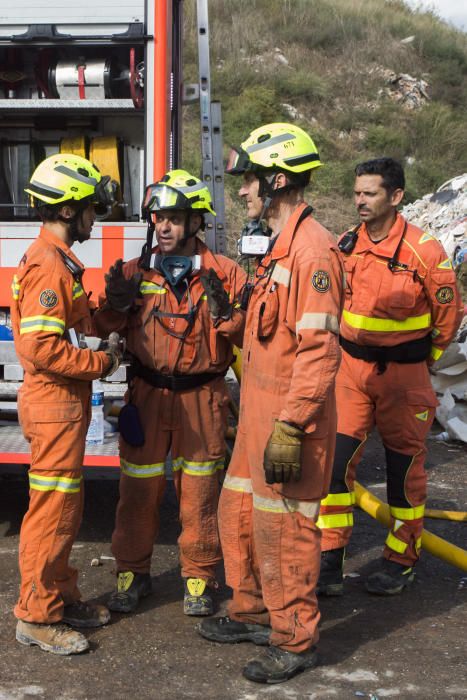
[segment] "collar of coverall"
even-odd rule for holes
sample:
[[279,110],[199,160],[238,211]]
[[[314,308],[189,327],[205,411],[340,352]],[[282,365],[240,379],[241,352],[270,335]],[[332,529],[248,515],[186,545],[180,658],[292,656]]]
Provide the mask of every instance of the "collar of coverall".
[[[213,268],[220,279],[224,282],[228,281],[228,276],[221,265],[216,255],[197,237],[195,237],[196,244],[195,253],[201,257],[201,269],[196,271],[194,276],[207,273],[210,268]],[[165,279],[159,271],[155,270],[152,270],[148,273],[151,277],[156,276],[164,281]],[[159,254],[160,252],[159,247],[155,246],[152,250],[152,253]],[[145,273],[145,279],[146,277],[147,273]]]
[[51,245],[64,251],[65,254],[69,257],[80,267],[84,270],[85,269],[83,263],[78,259],[69,246],[64,243],[63,241],[50,231],[43,225],[40,230],[39,237],[43,240]]
[[398,247],[402,236],[404,232],[405,220],[401,214],[397,213],[395,222],[391,228],[387,237],[381,241],[377,243],[372,242],[367,231],[366,224],[363,223],[358,232],[358,239],[355,248],[352,252],[355,254],[371,251],[376,255],[389,258],[392,258]]
[[267,266],[271,260],[276,260],[284,257],[288,255],[295,231],[297,223],[302,213],[308,205],[306,202],[304,202],[298,206],[287,222],[283,230],[279,234],[276,239],[272,250],[261,262],[262,266],[268,267]]

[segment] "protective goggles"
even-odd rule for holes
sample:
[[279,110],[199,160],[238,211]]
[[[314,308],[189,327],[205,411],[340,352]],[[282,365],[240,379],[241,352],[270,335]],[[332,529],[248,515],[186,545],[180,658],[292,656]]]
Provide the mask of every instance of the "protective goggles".
[[105,216],[116,202],[116,195],[117,183],[112,180],[110,176],[103,176],[96,186],[92,200],[97,216]]
[[238,148],[232,147],[227,160],[224,173],[232,175],[241,175],[248,170],[254,170],[254,165],[251,161],[248,153],[240,147]]
[[184,210],[191,208],[191,202],[187,197],[177,190],[165,184],[154,184],[147,186],[142,206],[142,217],[146,219],[149,213],[167,209]]

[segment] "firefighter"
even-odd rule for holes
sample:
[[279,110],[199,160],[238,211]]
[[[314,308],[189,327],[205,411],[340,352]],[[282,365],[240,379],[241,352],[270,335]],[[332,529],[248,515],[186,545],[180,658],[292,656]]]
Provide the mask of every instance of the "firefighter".
[[119,366],[119,347],[113,343],[105,350],[94,351],[80,346],[81,334],[91,335],[91,320],[87,297],[82,282],[83,266],[71,250],[72,243],[88,241],[99,206],[105,208],[112,203],[112,185],[109,177],[103,177],[89,161],[76,155],[60,154],[45,159],[36,169],[26,190],[32,197],[38,214],[43,222],[39,236],[22,258],[12,284],[13,297],[12,316],[15,347],[24,370],[24,382],[18,393],[18,415],[25,437],[31,444],[31,464],[29,472],[30,499],[28,509],[21,526],[19,553],[21,580],[20,595],[14,611],[18,619],[16,637],[19,642],[61,655],[80,653],[89,648],[87,638],[73,627],[98,627],[110,621],[106,607],[82,602],[77,585],[77,572],[67,561],[81,522],[83,502],[82,466],[87,428],[90,420],[91,380],[107,376]]
[[[225,379],[226,372],[233,359],[233,342],[241,342],[245,314],[233,304],[245,282],[245,273],[231,260],[211,252],[198,236],[204,227],[204,212],[213,213],[210,191],[201,181],[182,169],[168,172],[159,182],[147,187],[143,207],[143,215],[148,221],[148,239],[140,258],[124,263],[117,261],[107,274],[106,297],[96,315],[97,327],[103,335],[113,330],[125,334],[131,356],[127,402],[120,416],[120,449],[121,465],[120,496],[111,548],[117,563],[117,588],[107,604],[112,611],[134,612],[141,598],[151,593],[150,562],[159,523],[158,508],[166,485],[164,463],[170,451],[175,486],[180,506],[181,533],[178,541],[184,589],[184,613],[188,615],[210,615],[213,611],[212,589],[216,587],[216,566],[221,559],[217,522],[219,472],[224,468],[225,444],[224,440],[229,400]],[[152,248],[154,226],[158,245]]]
[[330,493],[323,502],[318,523],[322,529],[322,567],[318,592],[327,595],[341,595],[343,591],[343,569],[344,551],[352,533],[355,475],[368,435],[376,424],[385,449],[387,470],[387,495],[391,516],[391,523],[379,569],[367,578],[366,587],[371,594],[397,595],[414,580],[414,566],[419,558],[426,496],[425,442],[434,418],[437,400],[430,381],[429,368],[442,354],[453,338],[462,318],[462,307],[451,262],[440,243],[432,236],[406,221],[397,209],[404,195],[405,178],[401,164],[390,158],[381,158],[359,164],[356,168],[354,198],[360,221],[359,225],[341,237],[339,246],[343,254],[347,284],[340,334],[343,357],[337,380],[338,432]]
[[315,592],[320,566],[320,532],[316,525],[320,501],[327,493],[331,474],[336,426],[334,383],[340,357],[338,333],[343,294],[343,269],[334,237],[311,216],[312,209],[304,200],[304,188],[309,184],[311,172],[321,165],[316,147],[309,135],[292,124],[272,123],[254,130],[238,149],[232,151],[226,173],[244,176],[239,195],[246,203],[249,222],[246,229],[247,238],[257,238],[252,248],[259,249],[261,236],[271,236],[264,253],[257,262],[251,287],[243,346],[243,373],[237,438],[219,504],[219,524],[227,582],[234,592],[226,616],[204,621],[198,628],[201,635],[211,641],[231,643],[245,641],[270,646],[260,658],[248,662],[242,673],[250,680],[268,684],[286,681],[300,671],[316,666],[319,612]]

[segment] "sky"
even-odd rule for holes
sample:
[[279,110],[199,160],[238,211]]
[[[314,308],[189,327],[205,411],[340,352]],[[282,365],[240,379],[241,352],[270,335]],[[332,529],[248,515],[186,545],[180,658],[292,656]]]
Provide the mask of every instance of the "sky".
[[406,0],[407,4],[413,7],[418,7],[422,6],[423,8],[434,9],[437,15],[455,25],[456,27],[467,31],[467,2],[463,0]]

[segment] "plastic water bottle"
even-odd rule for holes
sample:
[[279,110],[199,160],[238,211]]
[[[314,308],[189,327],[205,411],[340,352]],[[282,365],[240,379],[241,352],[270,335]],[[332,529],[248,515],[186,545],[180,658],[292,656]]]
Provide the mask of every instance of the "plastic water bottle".
[[94,381],[93,383],[91,402],[92,414],[91,419],[86,438],[86,443],[89,444],[99,445],[104,443],[104,392],[100,384]]

